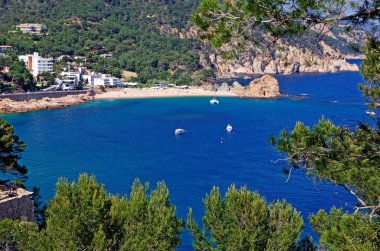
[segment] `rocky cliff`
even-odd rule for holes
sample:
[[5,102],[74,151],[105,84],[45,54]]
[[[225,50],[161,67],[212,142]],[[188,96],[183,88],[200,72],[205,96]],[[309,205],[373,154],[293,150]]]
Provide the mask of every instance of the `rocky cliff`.
[[[354,71],[359,71],[358,65],[348,63],[344,55],[322,40],[314,39],[310,37],[305,38],[287,39],[282,38],[272,43],[270,38],[265,39],[264,35],[260,40],[259,44],[249,41],[244,41],[246,47],[240,53],[237,48],[241,47],[241,41],[234,41],[224,46],[221,52],[205,46],[199,51],[200,63],[204,68],[210,68],[214,70],[218,77],[234,77],[239,75],[252,74],[285,74],[300,73],[323,72]],[[229,58],[224,57],[223,52],[232,54]]]
[[31,199],[30,196],[32,193],[20,188],[17,191],[18,195],[14,197],[5,197],[0,194],[0,220],[7,219],[28,221],[35,222],[34,207],[34,203]]
[[[203,43],[199,49],[199,64],[204,68],[208,68],[213,70],[217,77],[223,78],[234,77],[239,75],[258,74],[282,74],[324,72],[353,71],[359,71],[358,65],[348,63],[345,58],[360,58],[361,54],[360,51],[365,33],[361,31],[343,32],[342,27],[339,32],[331,29],[325,29],[325,27],[317,27],[301,36],[280,38],[276,39],[261,31],[256,31],[252,37],[243,41],[235,40],[225,45],[221,49],[216,50],[207,45],[207,43]],[[159,28],[161,34],[173,36],[178,36],[182,38],[198,38],[197,28],[192,27],[183,33],[167,25]]]

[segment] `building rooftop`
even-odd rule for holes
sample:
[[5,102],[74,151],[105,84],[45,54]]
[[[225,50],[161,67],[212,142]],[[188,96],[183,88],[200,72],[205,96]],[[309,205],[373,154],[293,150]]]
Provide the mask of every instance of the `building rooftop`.
[[47,26],[45,24],[35,23],[24,23],[22,24],[18,24],[17,27],[20,26]]

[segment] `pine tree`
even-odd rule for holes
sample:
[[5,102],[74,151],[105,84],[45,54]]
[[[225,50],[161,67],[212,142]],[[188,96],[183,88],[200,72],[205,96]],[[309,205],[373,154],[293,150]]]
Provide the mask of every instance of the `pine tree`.
[[204,200],[205,212],[203,219],[203,230],[201,230],[193,218],[191,208],[187,219],[187,227],[194,239],[193,245],[196,250],[294,250],[297,246],[303,227],[303,221],[300,213],[285,201],[275,201],[267,205],[266,200],[257,193],[251,192],[245,186],[238,190],[233,184],[228,190],[223,198],[218,187],[214,187]]
[[15,183],[19,184],[27,180],[27,168],[19,163],[21,156],[25,149],[25,143],[20,140],[18,136],[14,134],[14,129],[8,122],[3,119],[0,119],[0,172],[5,176]]

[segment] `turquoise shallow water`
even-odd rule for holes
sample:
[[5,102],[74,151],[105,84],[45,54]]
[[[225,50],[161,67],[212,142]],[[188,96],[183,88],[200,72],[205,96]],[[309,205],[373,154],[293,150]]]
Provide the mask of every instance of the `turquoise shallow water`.
[[[283,197],[301,211],[306,221],[309,214],[321,208],[328,209],[334,205],[347,208],[356,202],[343,190],[328,184],[315,183],[306,177],[302,171],[295,172],[288,183],[281,169],[287,164],[271,162],[281,157],[269,143],[269,138],[284,128],[291,129],[297,121],[303,121],[309,125],[315,124],[322,115],[338,124],[355,126],[356,121],[369,121],[365,114],[366,107],[357,86],[361,79],[359,73],[340,73],[338,74],[308,74],[278,77],[282,91],[289,94],[307,94],[306,99],[298,100],[285,99],[269,100],[255,100],[228,98],[219,98],[220,105],[209,105],[209,98],[185,98],[97,101],[86,104],[53,111],[42,111],[2,116],[14,125],[16,132],[27,144],[27,149],[24,155],[23,162],[29,169],[30,178],[27,185],[40,187],[44,199],[50,199],[54,193],[54,185],[58,178],[63,176],[71,180],[77,178],[78,174],[85,172],[96,175],[98,181],[104,183],[109,192],[123,194],[128,193],[134,179],[138,177],[143,181],[148,181],[154,186],[157,181],[165,180],[169,188],[171,201],[176,205],[180,217],[185,218],[189,207],[193,207],[194,215],[200,220],[203,212],[202,199],[213,186],[219,186],[224,192],[230,184],[243,185],[264,195],[269,201]],[[185,232],[180,250],[191,250],[191,240]],[[176,127],[184,127],[189,132],[181,137],[173,136]],[[226,123],[231,123],[236,131],[234,135],[225,134]],[[308,224],[304,232],[312,233]],[[224,144],[219,141],[221,137],[225,138]]]

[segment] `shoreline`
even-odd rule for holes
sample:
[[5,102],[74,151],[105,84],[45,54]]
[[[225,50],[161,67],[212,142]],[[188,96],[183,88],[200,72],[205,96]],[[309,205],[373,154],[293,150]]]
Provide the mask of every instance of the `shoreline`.
[[185,89],[180,87],[174,88],[159,88],[155,87],[145,88],[127,88],[109,89],[105,92],[100,92],[100,89],[93,89],[82,92],[72,96],[72,92],[66,93],[54,93],[43,95],[44,93],[37,93],[32,96],[23,94],[18,94],[12,95],[7,98],[0,99],[0,114],[4,114],[44,110],[56,109],[85,103],[92,100],[137,99],[162,98],[167,98],[208,97],[228,97],[237,98],[260,99],[272,99],[286,97],[279,89],[278,80],[269,75],[265,75],[260,78],[253,80],[248,86],[244,87],[237,83],[229,87],[227,83],[223,83],[216,92],[213,85],[204,86],[203,88],[190,86]]
[[106,100],[129,99],[138,99],[161,98],[169,98],[204,97],[234,97],[239,98],[238,94],[232,91],[209,91],[198,88],[180,89],[172,88],[163,90],[151,88],[135,89],[120,89],[108,90],[107,92],[95,94],[91,93],[71,95],[56,98],[44,97],[37,99],[31,99],[19,101],[8,99],[10,98],[0,98],[0,114],[11,114],[43,110],[50,110],[62,108],[70,106],[83,104],[93,100]]
[[161,89],[146,88],[140,89],[134,89],[130,89],[114,90],[108,91],[104,93],[97,94],[94,96],[94,100],[102,100],[125,99],[134,99],[157,98],[167,98],[184,97],[182,98],[191,97],[239,97],[238,94],[232,91],[208,91],[200,88],[178,89],[175,88]]

